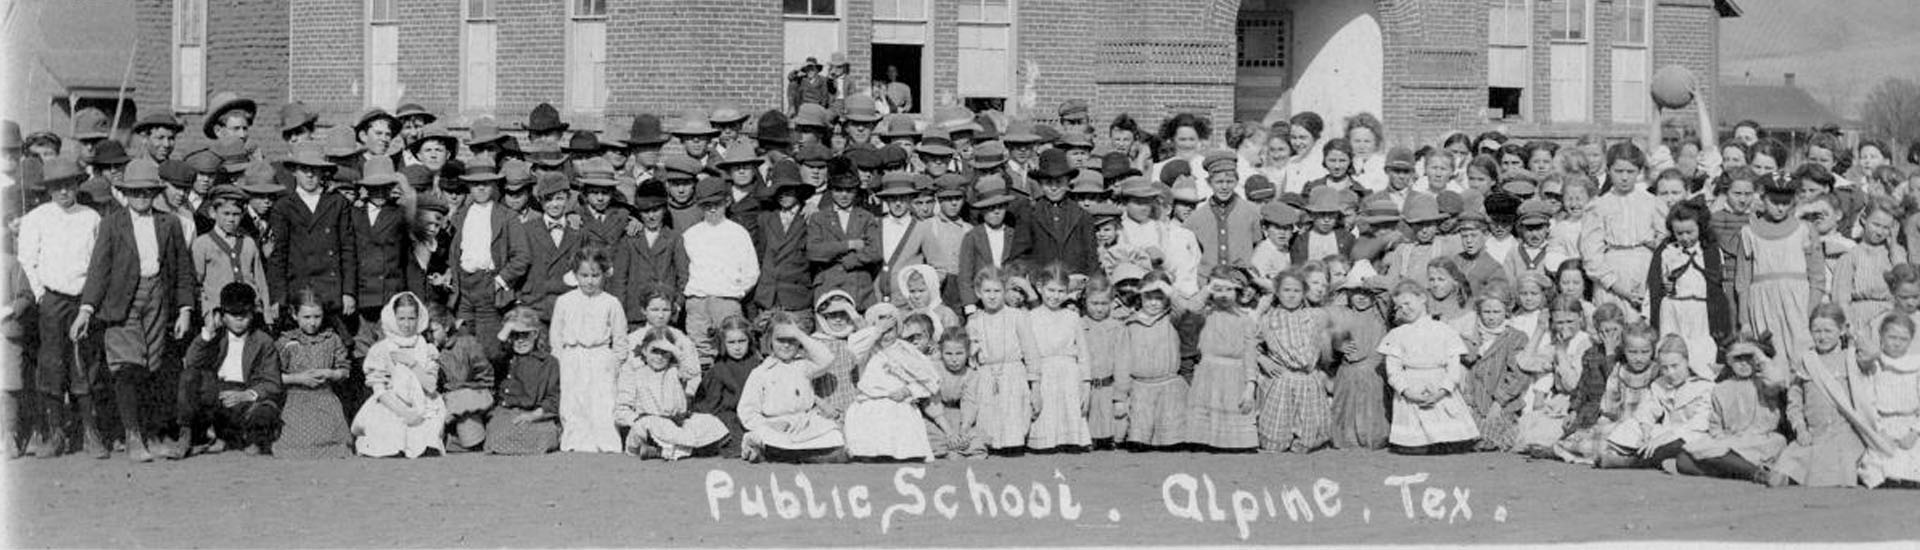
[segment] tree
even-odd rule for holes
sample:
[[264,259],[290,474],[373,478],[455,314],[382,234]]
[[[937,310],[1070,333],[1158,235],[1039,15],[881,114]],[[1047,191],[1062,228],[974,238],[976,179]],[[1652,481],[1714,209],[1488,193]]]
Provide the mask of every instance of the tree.
[[1863,124],[1868,135],[1886,139],[1894,143],[1911,144],[1920,139],[1920,85],[1910,80],[1890,77],[1878,84],[1863,101],[1861,109]]

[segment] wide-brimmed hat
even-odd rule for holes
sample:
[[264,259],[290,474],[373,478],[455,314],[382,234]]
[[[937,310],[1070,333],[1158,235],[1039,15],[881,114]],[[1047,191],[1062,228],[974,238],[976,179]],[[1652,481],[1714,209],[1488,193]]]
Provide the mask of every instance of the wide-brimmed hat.
[[372,107],[358,117],[353,127],[356,132],[363,131],[373,122],[377,120],[387,120],[394,130],[399,130],[399,120],[385,110],[378,107]]
[[731,195],[730,187],[724,179],[714,176],[707,176],[700,179],[695,185],[695,204],[706,205],[726,201]]
[[280,161],[281,165],[290,171],[296,166],[302,166],[330,170],[337,168],[335,164],[327,160],[322,144],[316,141],[309,140],[296,144],[292,149],[288,157]]
[[323,150],[326,157],[354,157],[365,150],[364,146],[358,142],[352,130],[336,127],[328,131]]
[[918,137],[920,133],[913,118],[904,114],[890,114],[883,119],[879,134],[884,139],[892,139],[906,137]]
[[316,123],[318,119],[318,113],[309,108],[303,101],[293,101],[282,105],[279,114],[279,130],[283,133]]
[[592,131],[584,130],[577,130],[572,133],[567,142],[562,148],[565,153],[574,154],[594,154],[599,152],[601,148],[601,142]]
[[985,209],[1007,204],[1014,201],[1015,197],[1009,193],[1008,188],[1003,177],[996,175],[988,175],[979,178],[975,183],[975,200],[971,206],[975,209]]
[[1034,178],[1048,180],[1063,178],[1070,178],[1078,174],[1080,170],[1074,166],[1063,149],[1048,149],[1039,155],[1037,166],[1030,174]]
[[575,162],[573,166],[574,170],[575,181],[582,186],[611,187],[618,185],[619,181],[616,177],[616,171],[610,161],[600,157],[594,157]]
[[715,125],[739,123],[746,121],[750,115],[734,103],[729,102],[716,105],[710,112],[708,116],[708,121]]
[[792,131],[792,126],[787,115],[778,110],[769,110],[760,114],[756,120],[754,138],[762,142],[780,145],[789,145],[793,142]]
[[969,162],[975,169],[990,169],[1004,164],[1007,160],[1007,148],[998,141],[990,141],[974,146],[973,155]]
[[1161,196],[1161,192],[1144,176],[1134,175],[1118,181],[1112,188],[1112,193],[1116,199],[1151,199],[1158,200]]
[[900,172],[885,174],[881,179],[881,188],[875,195],[882,198],[906,197],[918,194],[920,190],[915,187],[915,180],[912,174]]
[[568,123],[562,122],[557,109],[550,104],[544,102],[537,105],[530,113],[525,129],[530,132],[566,131],[570,126]]
[[801,190],[809,194],[813,191],[813,186],[805,182],[799,164],[788,160],[782,160],[771,163],[768,172],[768,180],[774,193],[790,190]]
[[719,135],[719,130],[713,126],[707,119],[706,113],[702,111],[689,111],[680,118],[678,125],[671,130],[671,134],[676,137],[711,137]]
[[531,164],[524,160],[516,160],[505,161],[500,168],[500,173],[502,180],[501,184],[504,191],[514,192],[524,188],[536,181]]
[[75,130],[74,136],[76,140],[106,139],[112,136],[112,130],[111,125],[106,114],[99,109],[90,107],[79,110],[73,117],[73,123]]
[[109,165],[126,164],[133,160],[127,153],[124,146],[120,142],[112,140],[104,140],[95,146],[93,155],[89,162],[94,165]]
[[42,165],[41,177],[32,184],[41,189],[70,185],[78,185],[87,179],[87,174],[75,159],[65,157],[55,157],[45,161]]
[[1302,223],[1304,218],[1301,211],[1287,204],[1275,201],[1264,205],[1260,208],[1262,224],[1276,225],[1287,227],[1292,227]]
[[463,172],[457,179],[471,183],[486,183],[504,180],[504,175],[498,172],[497,168],[491,160],[484,156],[480,156],[467,160],[463,166]]
[[1062,103],[1057,112],[1059,118],[1063,120],[1069,119],[1077,117],[1084,118],[1088,116],[1090,110],[1089,105],[1084,99],[1067,99]]
[[662,158],[660,176],[663,181],[688,180],[695,180],[704,175],[714,174],[718,172],[700,162],[683,154],[675,154]]
[[832,113],[819,104],[808,103],[800,106],[792,120],[793,126],[797,128],[805,127],[830,128],[833,121]]
[[467,142],[468,146],[492,144],[496,143],[507,138],[507,134],[502,132],[493,118],[483,116],[473,121],[470,126],[470,135]]
[[417,155],[423,144],[433,141],[439,141],[446,150],[449,159],[456,157],[458,153],[460,144],[459,140],[450,133],[444,124],[438,121],[429,123],[421,129],[419,136],[414,142],[409,145],[409,150]]
[[931,126],[920,135],[915,151],[919,153],[937,156],[951,156],[957,153],[949,134],[946,130]]
[[1069,192],[1076,194],[1106,194],[1107,190],[1104,184],[1104,180],[1099,173],[1089,170],[1080,170],[1074,177]]
[[555,171],[538,172],[535,177],[536,182],[533,191],[533,196],[538,200],[542,200],[555,194],[570,191],[571,187],[568,183],[566,175]]
[[715,166],[724,170],[731,166],[746,165],[757,165],[765,161],[761,157],[757,157],[751,147],[736,147],[728,148]]
[[896,145],[888,145],[878,149],[880,163],[882,169],[893,169],[906,168],[912,156],[905,149]]
[[879,121],[881,117],[878,111],[877,103],[872,96],[864,93],[849,96],[843,101],[842,117],[851,122],[862,123],[871,123]]
[[1400,218],[1407,223],[1414,224],[1440,221],[1446,218],[1445,214],[1441,212],[1437,201],[1433,196],[1421,193],[1412,193],[1405,200]]
[[1390,198],[1380,197],[1367,202],[1360,216],[1361,221],[1368,224],[1381,224],[1401,221],[1400,210]]
[[[170,113],[158,113],[144,117],[134,125],[132,132],[136,134],[143,133],[153,128],[168,128],[177,134],[183,131],[184,125]],[[13,134],[17,141],[18,134]]]
[[367,159],[360,169],[360,178],[354,183],[363,187],[374,187],[399,184],[406,182],[406,177],[395,169],[389,157],[381,156]]
[[970,181],[968,177],[954,172],[949,172],[932,179],[936,197],[941,198],[958,198],[965,197]]
[[1016,120],[1009,123],[1006,131],[999,139],[1009,145],[1022,145],[1035,143],[1041,141],[1042,137],[1036,133],[1033,122],[1025,120]]
[[533,143],[525,150],[525,157],[535,165],[543,167],[556,168],[563,166],[568,159],[566,152],[559,146],[548,143]]
[[438,117],[432,113],[427,111],[424,107],[416,103],[407,103],[399,106],[394,113],[395,118],[403,121],[408,118],[417,117],[425,118],[427,120],[422,124],[430,124],[438,120]]
[[125,190],[157,189],[166,186],[161,178],[158,164],[149,159],[142,158],[129,163],[120,182],[115,183],[115,187]]
[[1205,199],[1199,195],[1197,182],[1191,175],[1179,177],[1171,186],[1172,200],[1179,203],[1199,203]]
[[203,133],[205,137],[211,139],[216,137],[215,130],[226,113],[237,110],[247,112],[250,119],[254,118],[257,112],[257,103],[250,99],[243,98],[233,92],[223,91],[214,93],[210,96],[206,104],[209,108],[207,115],[203,120]]
[[816,57],[810,57],[805,58],[801,66],[801,70],[812,69],[817,70],[823,68],[823,67]]
[[1339,213],[1345,208],[1344,200],[1341,195],[1343,191],[1327,186],[1316,187],[1308,196],[1308,203],[1305,208],[1306,211],[1318,214],[1323,213]]

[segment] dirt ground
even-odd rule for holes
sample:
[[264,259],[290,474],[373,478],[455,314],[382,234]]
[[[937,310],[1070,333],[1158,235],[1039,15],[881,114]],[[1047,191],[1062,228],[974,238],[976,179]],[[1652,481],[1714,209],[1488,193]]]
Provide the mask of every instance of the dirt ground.
[[[300,461],[255,458],[231,453],[147,466],[77,457],[11,461],[7,547],[176,547],[925,546],[1544,543],[1666,540],[1755,542],[1920,540],[1920,492],[1763,487],[1741,482],[1669,476],[1656,471],[1603,471],[1494,453],[1430,458],[1338,451],[1305,455],[1236,455],[1099,453],[914,464],[771,466],[711,458],[667,463],[607,455],[563,455],[515,458],[463,455],[432,459]],[[992,518],[970,498],[969,472],[995,502]],[[743,516],[740,494],[762,494],[768,517]],[[1388,480],[1423,473],[1427,478],[1403,491]],[[709,497],[728,477],[735,496]],[[796,489],[796,474],[804,474],[813,496]],[[1253,516],[1242,539],[1236,515]],[[848,499],[864,490],[869,510]],[[1426,517],[1428,497],[1443,519]],[[1017,504],[1021,518],[1005,516]]]

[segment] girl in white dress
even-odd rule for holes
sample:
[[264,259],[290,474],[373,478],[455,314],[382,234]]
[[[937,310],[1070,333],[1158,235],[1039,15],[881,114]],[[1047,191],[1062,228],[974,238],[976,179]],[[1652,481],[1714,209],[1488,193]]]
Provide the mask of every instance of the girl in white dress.
[[601,290],[607,261],[599,251],[588,250],[581,253],[575,271],[578,287],[559,297],[555,303],[550,338],[553,352],[560,365],[561,391],[560,415],[563,427],[561,446],[562,451],[618,453],[624,448],[614,418],[616,375],[625,346],[627,320],[620,300]]
[[1467,373],[1460,359],[1468,351],[1458,332],[1447,324],[1434,319],[1427,312],[1428,293],[1418,283],[1406,282],[1397,287],[1393,297],[1398,317],[1403,324],[1389,332],[1381,341],[1378,350],[1384,358],[1389,385],[1393,393],[1392,418],[1389,441],[1395,452],[1409,454],[1461,451],[1480,435],[1471,411],[1459,393]]
[[361,455],[375,457],[403,456],[413,458],[442,452],[447,409],[437,392],[438,348],[422,336],[424,305],[412,293],[404,292],[392,296],[382,311],[379,324],[383,337],[369,348],[363,369],[372,394],[355,416],[352,425],[356,449]]
[[[933,336],[933,321],[928,315],[916,313],[908,316],[897,324],[890,324],[880,337],[880,342],[862,368],[854,402],[845,413],[845,431],[847,453],[857,459],[926,460],[933,456],[924,421],[917,402],[939,392],[940,376],[928,352]],[[892,309],[890,304],[878,304],[872,310]]]

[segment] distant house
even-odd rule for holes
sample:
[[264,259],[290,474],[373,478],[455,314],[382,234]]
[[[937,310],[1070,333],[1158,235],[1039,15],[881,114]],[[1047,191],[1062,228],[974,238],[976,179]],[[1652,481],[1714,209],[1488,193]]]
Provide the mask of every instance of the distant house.
[[1763,135],[1774,136],[1791,145],[1797,143],[1818,132],[1850,126],[1847,122],[1797,84],[1795,74],[1787,73],[1780,85],[1766,85],[1746,83],[1722,83],[1720,100],[1715,106],[1715,124],[1724,132],[1730,132],[1740,121],[1751,120],[1761,124]]

